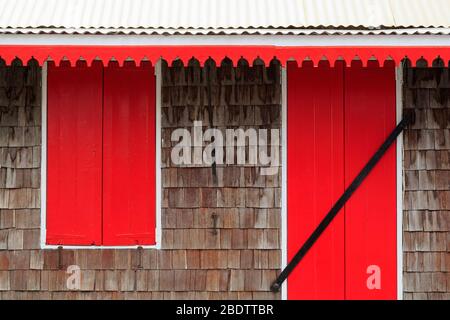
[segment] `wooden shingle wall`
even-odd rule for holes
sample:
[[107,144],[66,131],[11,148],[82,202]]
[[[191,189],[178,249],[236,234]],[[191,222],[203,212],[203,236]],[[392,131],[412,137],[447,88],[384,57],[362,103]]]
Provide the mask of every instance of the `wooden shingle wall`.
[[[280,298],[279,294],[269,293],[269,288],[281,264],[280,242],[281,198],[281,167],[277,175],[269,176],[260,175],[258,165],[218,165],[214,168],[208,165],[193,165],[185,166],[173,165],[170,159],[171,147],[177,142],[171,142],[171,133],[177,128],[191,129],[194,121],[202,121],[204,129],[212,127],[222,131],[226,128],[258,129],[281,128],[281,86],[279,65],[275,63],[267,69],[261,64],[251,67],[242,59],[234,69],[230,60],[225,60],[217,67],[213,61],[207,62],[205,68],[200,68],[197,61],[191,60],[186,69],[179,61],[175,61],[170,68],[163,64],[162,95],[162,130],[163,146],[162,151],[163,215],[163,247],[177,250],[171,261],[174,269],[182,269],[186,265],[201,277],[191,283],[185,276],[186,270],[167,274],[165,280],[170,279],[168,286],[174,278],[174,285],[189,289],[193,286],[202,292],[202,296],[226,298]],[[212,94],[210,103],[208,96],[208,87]]]
[[[170,69],[163,64],[162,113],[162,249],[92,250],[40,250],[40,167],[41,123],[40,69],[36,66],[22,67],[16,61],[14,67],[6,67],[0,63],[0,299],[124,299],[128,298],[149,299],[247,299],[280,298],[280,294],[269,293],[269,287],[281,265],[280,236],[281,170],[274,176],[260,176],[258,166],[218,165],[215,169],[207,165],[178,167],[170,162],[171,132],[177,128],[190,128],[195,120],[201,120],[205,126],[219,128],[277,128],[281,126],[280,77],[278,63],[267,69],[261,64],[251,67],[244,60],[235,68],[226,59],[221,66],[210,65],[211,108],[208,103],[206,70],[193,61],[185,68],[176,61]],[[65,284],[69,276],[66,272],[68,265],[78,265],[81,269],[81,289],[70,291]]]
[[416,122],[412,127],[406,130],[404,137],[404,202],[403,223],[404,299],[450,299],[450,117],[450,73],[448,68],[414,68],[406,70],[405,74],[404,97],[404,109],[414,108],[416,116]]
[[41,141],[41,96],[40,85],[41,77],[40,68],[30,60],[30,67],[23,67],[20,61],[15,61],[11,67],[5,67],[0,59],[0,298],[18,297],[13,291],[41,290],[41,271],[36,269],[42,269],[41,263],[42,253],[38,250],[40,241],[40,179]]
[[[0,64],[0,299],[101,298],[141,298],[145,299],[196,298],[280,298],[280,294],[271,294],[268,289],[280,265],[280,219],[281,175],[261,176],[258,166],[218,165],[215,169],[208,165],[176,166],[170,162],[171,134],[176,128],[191,128],[194,120],[202,120],[205,127],[226,128],[279,128],[281,121],[279,65],[274,64],[270,69],[259,65],[250,68],[243,60],[234,68],[226,59],[220,66],[210,65],[211,107],[208,102],[207,68],[201,68],[194,59],[186,68],[177,61],[169,68],[163,64],[162,111],[162,226],[162,250],[39,250],[41,125],[40,69],[32,63],[24,68],[16,61],[11,68]],[[450,81],[448,68],[429,69],[409,69],[405,78],[404,107],[416,109],[416,123],[405,132],[404,145],[404,299],[450,299]],[[68,265],[80,265],[82,278],[80,291],[70,291],[66,286]]]

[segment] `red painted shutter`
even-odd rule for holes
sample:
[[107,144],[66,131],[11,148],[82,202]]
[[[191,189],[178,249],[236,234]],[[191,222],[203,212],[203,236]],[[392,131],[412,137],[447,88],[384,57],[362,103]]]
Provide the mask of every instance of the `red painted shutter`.
[[155,224],[156,212],[155,197],[156,193],[155,184],[155,84],[154,68],[150,66],[138,67],[128,65],[121,67],[111,65],[105,68],[104,77],[104,89],[103,170],[103,219],[104,223],[103,240],[103,245],[148,245],[155,244]]
[[[288,146],[287,153],[288,191],[287,195],[288,209],[288,259],[290,260],[314,230],[328,211],[344,190],[343,135],[343,65],[338,63],[338,67],[321,66],[317,68],[304,66],[299,69],[295,63],[288,63],[287,96]],[[339,214],[294,271],[288,278],[288,299],[344,299],[344,212]]]
[[[396,162],[395,143],[383,157],[345,206],[346,212],[345,216],[346,242],[345,250],[346,262],[346,298],[351,299],[396,299]],[[395,127],[396,122],[395,81],[395,70],[393,64],[388,67],[369,66],[367,69],[355,64],[350,68],[346,68],[345,75],[345,183],[348,185]],[[367,268],[372,265],[379,266],[381,273],[381,289],[368,290],[367,283],[368,276]]]
[[101,245],[101,199],[102,137],[102,67],[56,67],[49,65],[48,72],[47,137],[48,155],[47,170],[47,185],[46,240],[47,244],[84,245]]

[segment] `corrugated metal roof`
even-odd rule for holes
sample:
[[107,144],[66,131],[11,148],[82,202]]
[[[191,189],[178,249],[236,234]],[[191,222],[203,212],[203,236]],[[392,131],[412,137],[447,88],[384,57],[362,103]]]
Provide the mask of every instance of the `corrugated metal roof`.
[[188,0],[0,0],[0,33],[62,33],[93,34],[97,33],[154,34],[313,34],[361,34],[436,33],[449,34],[450,24],[450,0]]

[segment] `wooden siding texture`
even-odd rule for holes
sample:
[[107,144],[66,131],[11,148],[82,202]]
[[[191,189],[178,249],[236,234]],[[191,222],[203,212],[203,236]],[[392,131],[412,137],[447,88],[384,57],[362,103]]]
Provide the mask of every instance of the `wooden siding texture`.
[[404,200],[403,223],[403,286],[405,299],[450,299],[450,117],[450,75],[449,68],[437,67],[433,68],[415,68],[407,69],[405,73],[404,100],[404,109],[415,109],[416,121],[414,125],[406,130],[404,136]]
[[[266,128],[280,126],[280,86],[274,70],[258,66],[250,68],[241,62],[240,68],[232,68],[228,60],[219,67],[212,66],[213,108],[208,108],[205,72],[194,59],[186,68],[174,61],[172,68],[163,67],[162,122],[162,182],[163,186],[162,205],[163,242],[160,250],[39,250],[40,207],[41,123],[40,69],[32,63],[24,67],[17,61],[9,68],[0,62],[0,299],[200,299],[204,298],[221,299],[279,299],[281,295],[268,292],[268,287],[280,266],[280,174],[274,177],[257,175],[259,167],[245,166],[218,166],[214,175],[211,166],[175,167],[169,160],[171,147],[170,134],[177,127],[191,127],[193,120],[202,120],[206,126],[211,123],[216,127]],[[449,68],[409,69],[406,77],[404,108],[415,108],[417,119],[415,125],[406,131],[404,142],[404,299],[450,299],[450,93]],[[81,290],[68,291],[66,267],[73,264],[80,265],[82,272]]]
[[[221,66],[210,65],[212,107],[208,107],[206,71],[193,59],[186,68],[175,61],[172,67],[163,66],[162,115],[162,249],[98,250],[40,250],[40,180],[41,122],[40,69],[34,65],[22,67],[18,60],[12,67],[0,66],[0,299],[276,299],[281,297],[268,291],[281,264],[280,237],[281,169],[276,176],[261,176],[257,166],[218,165],[215,171],[211,166],[180,167],[172,164],[169,157],[172,145],[170,135],[177,128],[190,128],[195,120],[202,120],[204,125],[219,128],[277,128],[281,127],[280,81],[278,64],[266,69],[261,63],[251,68],[243,60],[236,69],[226,59]],[[79,291],[69,291],[66,286],[68,275],[66,271],[68,265],[78,265],[81,269],[81,287]]]

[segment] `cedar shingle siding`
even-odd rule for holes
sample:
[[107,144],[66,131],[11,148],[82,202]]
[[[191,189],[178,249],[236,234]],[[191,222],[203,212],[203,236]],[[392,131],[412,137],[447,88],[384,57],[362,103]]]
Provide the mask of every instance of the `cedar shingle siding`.
[[[261,65],[250,67],[241,61],[235,69],[227,59],[220,66],[210,65],[211,107],[208,106],[207,68],[201,68],[193,59],[185,69],[178,60],[169,68],[163,64],[162,95],[162,250],[39,250],[40,234],[40,167],[41,123],[40,69],[35,65],[6,67],[0,62],[0,299],[127,298],[159,299],[182,298],[248,299],[255,298],[280,298],[280,294],[273,294],[267,291],[281,263],[280,241],[281,171],[275,176],[261,176],[257,166],[219,165],[215,168],[205,165],[182,167],[173,165],[170,160],[171,134],[175,128],[191,128],[194,120],[202,120],[204,125],[219,128],[280,128],[281,118],[279,65],[275,64],[267,69]],[[417,69],[408,71],[405,93],[405,108],[416,108],[417,122],[405,132],[404,186],[404,290],[406,299],[450,299],[450,257],[449,252],[450,226],[450,120],[450,85],[448,69]],[[82,270],[81,291],[69,291],[66,286],[68,265],[79,265]]]
[[[168,269],[159,278],[160,290],[169,291],[175,290],[174,297],[223,298],[279,298],[281,295],[268,292],[271,283],[275,278],[281,260],[280,241],[281,191],[281,169],[276,176],[260,176],[258,166],[219,165],[215,168],[207,165],[184,166],[174,165],[170,162],[171,145],[176,144],[169,139],[174,129],[181,127],[191,130],[194,121],[203,121],[203,126],[216,128],[222,131],[226,128],[281,128],[281,89],[279,64],[274,64],[267,70],[262,63],[251,68],[243,60],[233,69],[231,61],[225,60],[217,67],[210,59],[204,68],[200,68],[197,61],[192,60],[185,69],[180,61],[175,61],[169,69],[164,64],[162,70],[162,164],[163,202],[162,207],[163,247],[176,250],[164,252],[164,269]],[[208,77],[210,81],[211,106],[208,97]]]
[[403,223],[404,299],[450,299],[450,141],[450,74],[448,68],[409,68],[405,74],[404,108],[415,108],[416,121],[413,127],[406,130],[404,137],[404,202]]
[[[210,66],[212,98],[208,108],[206,73],[194,60],[187,69],[174,62],[174,67],[169,69],[163,65],[162,120],[163,147],[162,152],[162,250],[38,250],[40,238],[40,155],[41,123],[40,70],[36,68],[0,67],[0,101],[1,119],[0,151],[1,159],[0,202],[1,213],[0,248],[0,299],[32,298],[132,298],[155,299],[186,298],[241,299],[280,298],[280,294],[271,294],[268,289],[281,262],[280,237],[281,169],[276,176],[259,176],[257,166],[218,165],[214,171],[211,166],[181,167],[175,166],[170,162],[171,134],[175,128],[190,128],[195,120],[202,120],[204,125],[219,128],[279,128],[281,124],[280,86],[279,67],[276,63],[267,70],[262,64],[250,68],[244,63],[237,69],[225,60],[222,67]],[[81,291],[69,291],[66,286],[68,275],[66,271],[68,265],[81,266]]]

